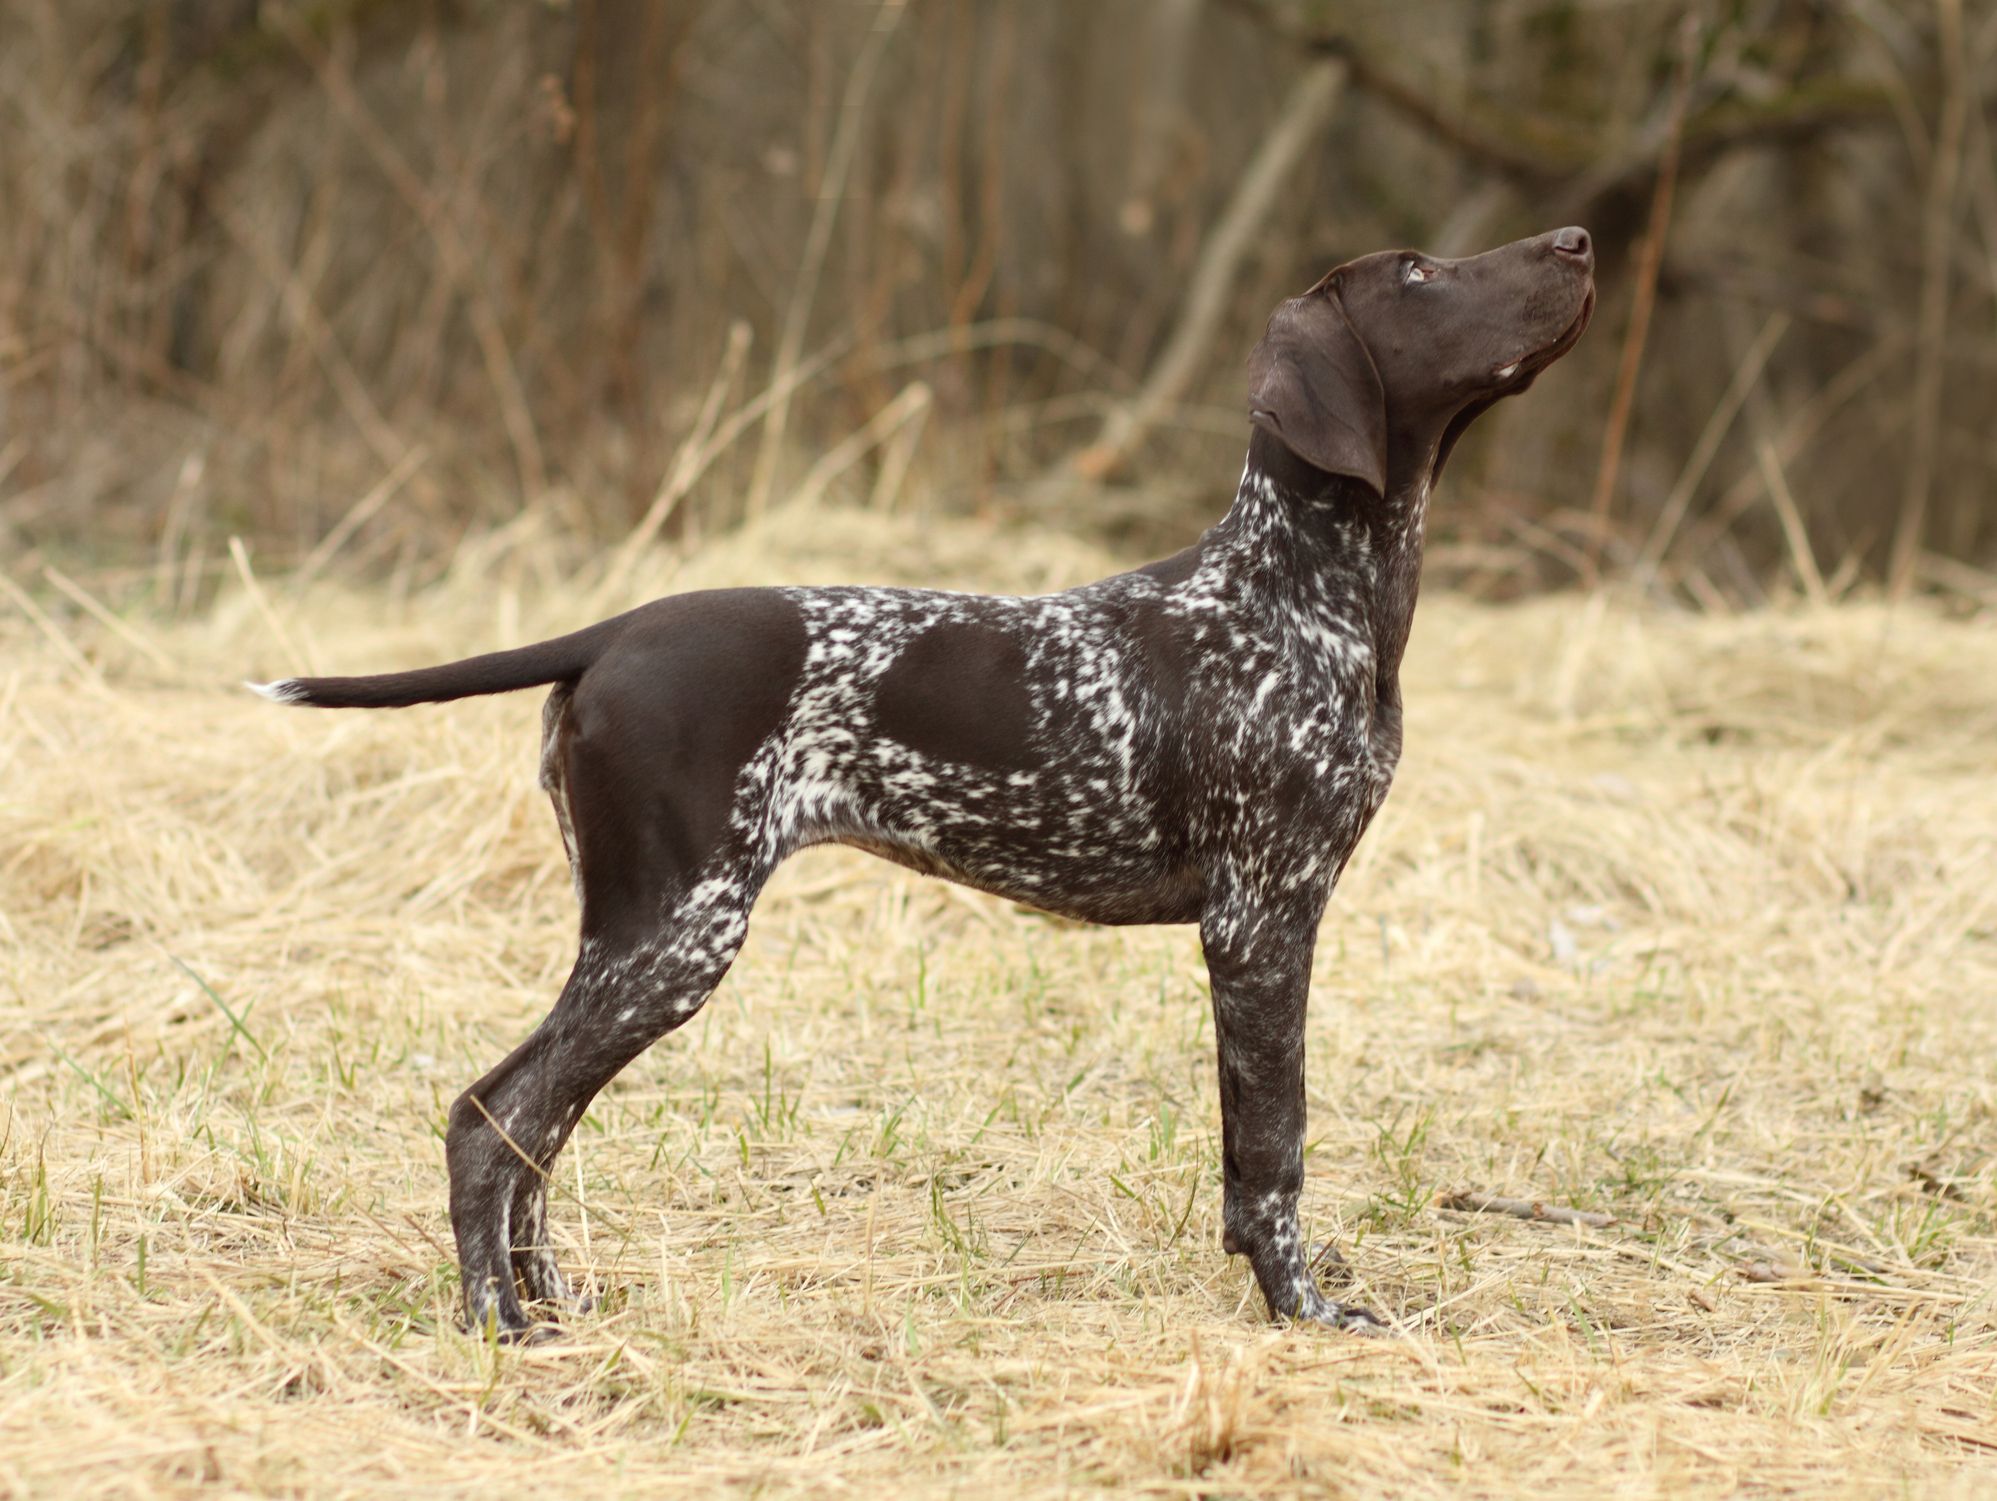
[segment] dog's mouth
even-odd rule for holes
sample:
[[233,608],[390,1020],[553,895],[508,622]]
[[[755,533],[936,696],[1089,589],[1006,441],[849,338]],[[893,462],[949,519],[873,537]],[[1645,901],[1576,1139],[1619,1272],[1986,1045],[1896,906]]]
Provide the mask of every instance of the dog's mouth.
[[1581,307],[1568,327],[1551,342],[1494,368],[1490,377],[1501,386],[1500,395],[1511,395],[1525,389],[1538,374],[1574,347],[1591,320],[1596,300],[1596,290],[1591,280],[1585,291]]
[[1492,388],[1469,402],[1449,421],[1439,442],[1431,479],[1437,478],[1457,440],[1478,417],[1501,399],[1520,393],[1532,384],[1538,374],[1570,350],[1585,331],[1595,307],[1596,293],[1591,279],[1585,291],[1581,307],[1570,325],[1552,342],[1493,369],[1491,373]]

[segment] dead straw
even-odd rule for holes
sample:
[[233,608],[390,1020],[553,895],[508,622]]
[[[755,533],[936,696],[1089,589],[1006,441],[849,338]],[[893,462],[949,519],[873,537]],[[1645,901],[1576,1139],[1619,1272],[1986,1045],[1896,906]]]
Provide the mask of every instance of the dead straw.
[[[1726,619],[1650,611],[1612,594],[1493,607],[1426,598],[1406,671],[1407,757],[1322,930],[1309,1030],[1308,1231],[1344,1247],[1336,1288],[1407,1331],[1394,1342],[1268,1331],[1220,1235],[1220,1165],[1208,1002],[1191,931],[1073,928],[837,850],[804,855],[778,874],[722,993],[597,1100],[557,1172],[556,1251],[602,1302],[549,1347],[500,1350],[458,1330],[439,1132],[449,1101],[544,1014],[572,952],[576,915],[553,821],[534,782],[539,706],[528,696],[373,716],[282,712],[233,687],[312,656],[341,671],[432,661],[580,625],[593,568],[526,523],[468,549],[466,567],[407,595],[244,572],[203,615],[147,608],[151,578],[0,595],[0,1495],[699,1493],[1282,1495],[1351,1485],[1411,1496],[1979,1494],[1996,1475],[1997,935],[1988,875],[1997,856],[1997,637],[1986,620],[1858,596]],[[819,507],[678,554],[644,550],[611,609],[664,587],[870,579],[1031,592],[1083,581],[1119,561],[1060,537]],[[1469,1214],[1437,1212],[1439,1186],[1470,1184]]]

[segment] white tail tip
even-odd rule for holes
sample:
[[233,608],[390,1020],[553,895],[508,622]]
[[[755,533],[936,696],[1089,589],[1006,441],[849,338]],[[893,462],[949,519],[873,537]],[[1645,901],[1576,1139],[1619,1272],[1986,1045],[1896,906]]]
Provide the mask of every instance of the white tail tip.
[[305,691],[301,683],[294,679],[283,679],[267,683],[245,682],[244,687],[273,702],[283,704],[297,704],[305,699]]

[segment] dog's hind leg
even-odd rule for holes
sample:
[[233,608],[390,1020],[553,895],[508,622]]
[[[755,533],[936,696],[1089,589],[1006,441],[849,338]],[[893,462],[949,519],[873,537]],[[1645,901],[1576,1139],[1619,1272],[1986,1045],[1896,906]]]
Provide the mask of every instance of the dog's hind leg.
[[[551,1149],[541,1142],[522,1155],[532,1160],[533,1172],[520,1175],[509,1212],[507,1225],[513,1271],[528,1300],[576,1312],[585,1311],[588,1301],[575,1295],[561,1271],[548,1232],[548,1174],[561,1141]],[[582,896],[582,879],[576,835],[567,786],[561,733],[573,690],[565,684],[555,686],[544,706],[540,782],[554,810],[580,906]]]
[[451,1214],[459,1248],[468,1320],[474,1330],[491,1325],[505,1338],[517,1338],[531,1326],[519,1289],[532,1301],[577,1306],[548,1245],[546,1201],[552,1166],[587,1105],[636,1055],[695,1015],[727,971],[746,933],[747,915],[767,872],[758,865],[738,860],[702,880],[677,901],[661,930],[638,942],[606,932],[586,936],[573,971],[554,1009],[523,1045],[462,1095],[452,1108],[446,1142],[451,1185]]
[[[752,796],[739,804],[730,791],[740,764],[729,760],[632,768],[631,750],[657,742],[652,726],[619,726],[596,736],[576,730],[578,695],[557,687],[545,711],[542,780],[554,804],[582,907],[582,938],[575,966],[553,1010],[524,1044],[462,1095],[452,1108],[446,1140],[452,1222],[458,1242],[469,1323],[516,1339],[530,1328],[521,1292],[532,1302],[577,1306],[548,1244],[547,1197],[552,1165],[589,1102],[633,1058],[695,1014],[727,971],[746,933],[748,913],[775,858],[764,849],[762,812]],[[630,792],[649,783],[667,789],[654,801],[632,800]],[[581,712],[584,724],[601,726],[607,710],[600,703]],[[613,787],[619,797],[575,795]]]

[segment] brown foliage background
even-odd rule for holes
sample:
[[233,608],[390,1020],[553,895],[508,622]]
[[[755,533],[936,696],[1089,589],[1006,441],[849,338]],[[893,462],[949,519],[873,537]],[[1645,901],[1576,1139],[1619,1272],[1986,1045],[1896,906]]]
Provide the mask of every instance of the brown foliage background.
[[[819,485],[893,502],[909,486],[952,508],[1180,538],[1219,512],[1242,442],[1239,364],[1269,307],[1340,258],[1398,242],[1456,254],[1571,221],[1601,244],[1604,306],[1571,364],[1488,421],[1451,475],[1440,562],[1460,580],[1500,589],[1563,581],[1601,561],[1699,598],[1754,598],[1782,572],[1833,590],[1857,577],[1946,583],[1988,597],[1997,356],[1997,189],[1987,121],[1997,17],[1982,0],[1732,0],[1725,4],[1527,0],[1312,4],[1291,0],[571,0],[567,3],[193,0],[10,0],[0,22],[0,541],[19,561],[85,552],[98,561],[242,533],[268,558],[303,558],[332,531],[378,568],[539,505],[588,537],[725,526],[778,491]],[[1304,147],[1265,199],[1250,202],[1259,151],[1302,111]],[[1106,450],[1104,423],[1151,381],[1149,423]],[[1637,372],[1624,434],[1609,420],[1624,362]],[[1184,326],[1202,284],[1218,296],[1210,328]],[[1661,256],[1643,253],[1661,206],[1669,215]],[[1179,336],[1184,378],[1158,380]]]

